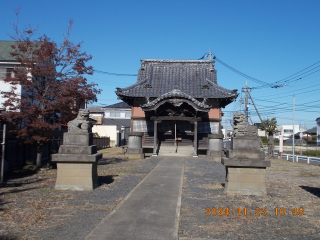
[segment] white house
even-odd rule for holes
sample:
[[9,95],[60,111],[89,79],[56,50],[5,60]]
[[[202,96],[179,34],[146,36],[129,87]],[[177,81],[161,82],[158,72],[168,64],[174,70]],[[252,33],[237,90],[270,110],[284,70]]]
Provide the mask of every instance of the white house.
[[[12,51],[11,45],[15,45],[15,41],[0,41],[0,91],[8,91],[11,89],[11,85],[9,83],[5,83],[4,80],[6,78],[7,74],[9,74],[13,75],[13,69],[20,64],[15,58],[10,55]],[[2,108],[4,103],[6,99],[0,94],[0,108]],[[22,86],[20,85],[21,86],[17,86],[17,90],[16,90],[18,94],[22,92]],[[8,110],[10,109],[5,109]]]
[[265,130],[262,130],[258,127],[260,127],[261,123],[254,123],[253,125],[257,127],[258,131],[258,136],[261,137],[266,137],[267,135]]
[[294,129],[294,134],[296,134],[300,132],[304,132],[307,130],[305,129],[300,127],[300,125],[294,125],[294,128],[293,128],[293,125],[279,125],[277,127],[279,131],[281,131],[275,134],[275,138],[279,138],[280,132],[281,132],[281,135],[283,135],[283,139],[286,140],[293,136],[293,130]]
[[119,103],[114,104],[104,107],[105,111],[105,118],[112,118],[127,119],[131,119],[131,108],[127,103],[123,102],[119,102]]
[[101,124],[94,125],[92,131],[97,133],[100,136],[106,136],[110,137],[110,146],[118,146],[125,145],[128,137],[128,132],[130,131],[131,119],[131,108],[127,103],[123,102],[118,103],[114,104],[103,107],[90,107],[86,108],[90,111],[90,117],[96,119],[99,124],[98,118],[102,118]]

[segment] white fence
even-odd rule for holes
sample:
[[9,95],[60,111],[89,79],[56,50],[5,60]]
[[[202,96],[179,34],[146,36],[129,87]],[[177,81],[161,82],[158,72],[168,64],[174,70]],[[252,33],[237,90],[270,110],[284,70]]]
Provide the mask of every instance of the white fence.
[[[297,162],[310,164],[315,165],[320,165],[320,158],[318,157],[307,156],[301,155],[294,155],[294,158],[292,154],[287,154],[283,153],[281,158],[291,162]],[[279,156],[280,155],[276,152],[275,151],[274,156],[278,158]]]

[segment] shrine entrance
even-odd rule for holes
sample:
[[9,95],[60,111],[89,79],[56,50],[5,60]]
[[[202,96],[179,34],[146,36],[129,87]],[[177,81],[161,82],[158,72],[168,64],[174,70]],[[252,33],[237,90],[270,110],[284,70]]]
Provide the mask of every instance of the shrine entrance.
[[154,122],[154,150],[153,154],[156,155],[161,146],[174,146],[177,153],[179,146],[189,146],[190,149],[193,149],[193,156],[197,156],[197,137],[198,121],[202,121],[202,118],[197,116],[198,115],[197,110],[193,105],[188,99],[170,98],[172,99],[164,99],[159,102],[158,106],[153,106],[153,108],[146,108],[143,110],[150,114],[154,116],[150,116],[150,120]]
[[175,121],[163,120],[165,121],[161,121],[158,125],[158,141],[161,146],[176,146],[177,148],[180,146],[193,146],[194,136],[194,125],[187,121]]

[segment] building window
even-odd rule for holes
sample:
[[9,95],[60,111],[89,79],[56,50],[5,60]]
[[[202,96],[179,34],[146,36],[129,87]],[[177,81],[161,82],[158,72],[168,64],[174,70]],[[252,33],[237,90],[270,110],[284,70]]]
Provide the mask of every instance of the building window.
[[289,129],[284,129],[284,133],[293,133],[293,130]]
[[0,79],[3,80],[5,79],[6,75],[6,69],[4,68],[0,68]]
[[11,75],[9,76],[14,77],[14,71],[13,73],[14,68],[7,68],[6,71],[6,75]]
[[131,112],[125,112],[125,116],[126,118],[130,118],[131,116]]
[[112,111],[114,112],[110,112],[110,117],[120,117],[120,112]]
[[0,80],[4,80],[6,77],[8,75],[12,77],[13,77],[15,76],[13,70],[15,69],[13,68],[0,68]]

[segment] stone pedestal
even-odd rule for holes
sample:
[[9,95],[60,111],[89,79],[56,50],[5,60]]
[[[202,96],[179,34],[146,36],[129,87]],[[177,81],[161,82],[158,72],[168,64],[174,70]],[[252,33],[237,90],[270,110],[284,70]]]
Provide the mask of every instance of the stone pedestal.
[[58,154],[52,155],[52,161],[57,163],[57,178],[56,182],[55,189],[60,190],[92,190],[98,186],[97,163],[102,157],[102,153],[97,153],[97,149],[95,145],[92,145],[93,139],[93,134],[88,132],[82,131],[84,132],[78,131],[80,132],[64,133],[64,144],[60,146]]
[[258,161],[254,159],[234,159],[222,158],[221,163],[225,165],[226,169],[226,176],[225,191],[228,193],[239,193],[245,195],[249,195],[266,196],[267,192],[265,184],[265,177],[266,167],[271,167],[270,161],[266,161],[264,160]]
[[220,162],[221,161],[222,151],[222,145],[223,143],[221,134],[208,134],[209,141],[207,153],[206,158],[212,160],[216,162]]
[[256,168],[252,167],[248,168],[240,167],[226,167],[227,175],[227,180],[225,184],[225,188],[227,193],[239,193],[243,195],[248,195],[267,196],[267,192],[265,184],[265,176],[266,168]]
[[142,139],[143,133],[141,132],[129,132],[128,135],[128,146],[127,150],[126,155],[129,159],[143,159],[144,157],[144,155],[142,145]]
[[85,162],[87,163],[67,163],[57,162],[57,178],[56,182],[55,189],[60,190],[92,190],[99,185],[97,173],[97,161],[91,163]]
[[259,141],[256,128],[248,124],[242,114],[234,114],[234,136],[231,140],[231,149],[225,149],[226,157],[222,157],[221,162],[226,168],[226,176],[225,191],[227,194],[232,193],[239,193],[245,195],[267,196],[267,192],[265,182],[265,176],[266,168],[271,166],[270,161],[266,161],[264,152],[260,150]]

